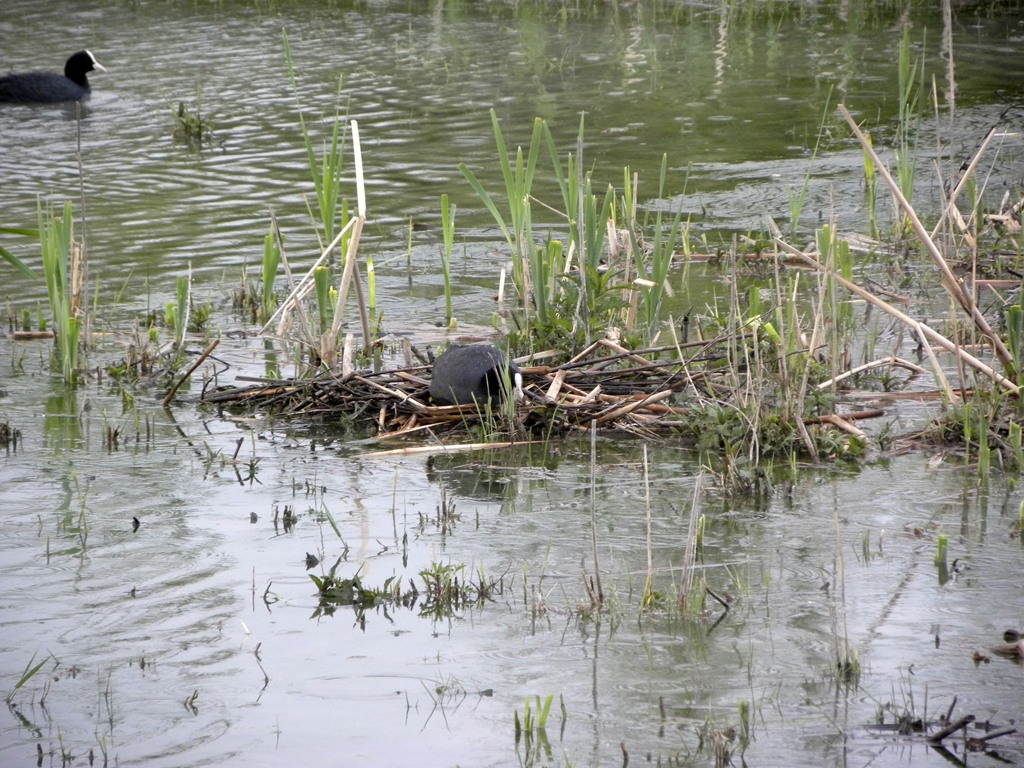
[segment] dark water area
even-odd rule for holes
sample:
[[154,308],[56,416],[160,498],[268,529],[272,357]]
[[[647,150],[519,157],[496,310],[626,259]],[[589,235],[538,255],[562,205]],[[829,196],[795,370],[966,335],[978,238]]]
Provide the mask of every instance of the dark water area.
[[[946,751],[886,728],[904,713],[935,720],[950,707],[1002,727],[1021,721],[1024,666],[990,653],[1007,628],[1024,629],[1019,483],[995,469],[986,477],[936,451],[874,460],[866,466],[766,466],[774,488],[759,498],[728,496],[691,448],[671,443],[647,446],[632,438],[602,436],[592,477],[586,440],[483,453],[384,454],[379,444],[344,439],[331,426],[281,423],[157,402],[163,393],[124,394],[94,377],[71,392],[54,377],[50,342],[0,339],[0,422],[21,431],[21,442],[0,457],[0,689],[10,702],[0,713],[0,765],[63,764],[166,766],[323,764],[456,766],[591,765],[629,765],[713,765],[729,751],[734,765],[845,766],[1003,765],[1024,763],[1024,737],[1010,734],[969,755],[955,738]],[[313,193],[297,115],[302,111],[320,149],[340,95],[343,114],[360,122],[370,215],[360,256],[373,256],[387,333],[440,335],[439,196],[446,192],[458,205],[455,313],[468,325],[487,322],[505,253],[501,236],[455,166],[465,161],[494,193],[501,185],[488,109],[494,107],[510,144],[526,143],[534,116],[546,119],[563,153],[574,150],[581,112],[585,113],[584,162],[600,183],[622,187],[623,165],[640,173],[642,203],[691,216],[693,239],[712,250],[775,219],[786,229],[792,196],[809,180],[798,236],[805,239],[834,212],[842,229],[866,232],[862,155],[828,105],[842,101],[869,127],[886,158],[897,123],[897,59],[903,25],[941,107],[922,110],[914,200],[933,217],[945,179],[995,124],[999,135],[986,164],[986,200],[1018,194],[1024,180],[1024,24],[1019,4],[956,4],[948,22],[931,5],[648,2],[621,4],[466,2],[83,2],[72,5],[9,0],[0,7],[0,70],[59,69],[69,53],[87,46],[106,67],[79,122],[72,107],[0,105],[0,226],[34,226],[39,203],[72,201],[87,239],[96,330],[121,329],[173,298],[175,278],[193,271],[197,294],[212,305],[228,373],[261,371],[263,347],[227,333],[254,330],[230,311],[229,292],[259,259],[273,207],[296,265],[310,264],[318,251],[305,200]],[[418,603],[321,614],[309,572],[322,577],[338,561],[338,574],[380,588],[391,578],[423,586],[423,571],[464,566],[461,578],[494,578],[491,599],[439,617]],[[706,521],[696,574],[729,603],[693,615],[678,608],[693,504]],[[37,312],[46,287],[18,275],[0,262],[0,298],[10,313]],[[197,104],[214,125],[214,141],[198,151],[172,138],[177,103]],[[544,743],[516,741],[514,715],[549,694],[554,700]],[[694,267],[677,301],[699,307],[731,277]],[[582,574],[593,573],[592,514],[608,609],[590,613]],[[833,660],[848,643],[862,668],[856,681],[837,675]],[[116,334],[95,341],[93,366],[118,357],[125,342]],[[38,244],[3,234],[2,244],[38,269]],[[937,404],[901,408],[892,430],[928,419]],[[938,535],[949,537],[951,572],[933,563]],[[289,84],[281,30],[290,38],[297,93]],[[662,599],[646,610],[640,604],[647,578]],[[454,503],[456,519],[437,522],[443,498]],[[537,182],[539,197],[554,196],[550,176]],[[662,155],[668,153],[665,190],[657,192]],[[45,665],[19,688],[23,671],[46,658]],[[306,573],[307,552],[322,561]]]

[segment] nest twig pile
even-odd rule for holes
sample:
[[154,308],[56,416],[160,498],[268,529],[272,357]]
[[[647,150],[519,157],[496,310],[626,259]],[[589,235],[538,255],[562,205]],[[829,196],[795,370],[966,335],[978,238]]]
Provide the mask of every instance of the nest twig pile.
[[[691,366],[708,361],[710,348],[722,342],[699,342],[632,352],[611,340],[601,339],[567,362],[557,366],[535,365],[523,368],[523,398],[515,404],[515,422],[526,428],[540,424],[557,434],[588,427],[593,421],[598,427],[649,435],[668,427],[688,410],[668,402],[672,396],[706,376],[702,365],[691,371]],[[495,415],[472,406],[432,406],[428,393],[430,365],[374,372],[358,372],[345,377],[326,375],[307,380],[262,380],[257,384],[205,393],[202,402],[272,413],[279,416],[338,417],[357,427],[375,430],[380,438],[406,438],[424,432],[436,433],[463,430]],[[678,354],[671,360],[654,362],[647,357],[673,350]]]

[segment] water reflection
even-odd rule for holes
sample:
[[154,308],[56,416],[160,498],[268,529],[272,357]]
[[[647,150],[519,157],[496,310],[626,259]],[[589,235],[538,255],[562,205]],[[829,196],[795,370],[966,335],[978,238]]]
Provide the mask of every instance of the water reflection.
[[66,385],[59,377],[49,377],[48,383],[51,388],[51,394],[45,399],[43,429],[47,444],[54,454],[59,455],[66,451],[81,447],[83,442],[80,399],[80,391]]

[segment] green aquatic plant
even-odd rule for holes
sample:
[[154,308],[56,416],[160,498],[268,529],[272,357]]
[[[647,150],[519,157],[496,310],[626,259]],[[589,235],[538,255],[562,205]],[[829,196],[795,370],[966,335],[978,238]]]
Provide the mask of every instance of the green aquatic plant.
[[490,115],[504,185],[508,213],[507,217],[501,213],[492,197],[465,163],[459,163],[458,168],[493,217],[508,244],[513,263],[513,277],[529,322],[531,299],[542,325],[547,325],[547,305],[545,296],[535,296],[532,289],[533,276],[529,272],[534,249],[533,238],[531,195],[545,121],[535,117],[528,153],[525,157],[521,146],[517,148],[513,162],[510,157],[496,112],[492,107]]
[[[898,110],[896,162],[897,179],[900,191],[908,202],[912,202],[915,171],[916,130],[919,113],[920,96],[924,91],[924,68],[918,60],[911,61],[909,25],[905,25],[902,32],[898,60]],[[903,215],[903,232],[909,232],[911,228],[908,217]]]
[[[341,197],[341,187],[344,153],[344,135],[341,128],[345,121],[341,106],[343,78],[339,76],[336,94],[335,114],[332,121],[329,140],[325,142],[319,162],[314,151],[313,140],[300,104],[298,114],[306,153],[309,172],[314,184],[316,212],[307,204],[311,218],[319,222],[320,227],[317,231],[321,250],[334,240],[336,233],[345,228],[346,216]],[[283,30],[282,36],[288,75],[297,100],[299,91],[295,75],[287,32]],[[341,252],[345,253],[345,241],[341,245]]]
[[329,332],[333,306],[331,295],[332,291],[330,283],[331,272],[327,266],[320,266],[315,268],[313,275],[316,300],[316,306],[319,323],[318,328],[318,333],[323,334]]
[[188,105],[183,101],[179,102],[176,109],[172,104],[168,104],[173,120],[172,138],[177,141],[182,141],[192,148],[200,149],[204,142],[212,142],[213,125],[211,116],[202,114],[202,93],[201,88],[197,88],[195,106]]
[[84,269],[84,248],[73,237],[72,203],[66,202],[59,217],[39,207],[39,229],[42,252],[42,261],[52,319],[64,382],[73,384],[77,381],[79,341],[82,322],[82,309],[79,301]]
[[[548,695],[542,700],[540,696],[535,696],[532,709],[529,695],[525,697],[523,715],[520,719],[519,709],[515,709],[513,718],[515,742],[517,750],[522,740],[527,754],[524,762],[529,765],[540,761],[541,757],[549,761],[551,757],[551,749],[547,736],[546,727],[548,718],[553,700],[553,695]],[[563,724],[565,708],[562,700]]]
[[27,684],[53,656],[48,654],[44,659],[37,663],[34,663],[37,654],[33,654],[19,678],[11,689],[5,696],[5,703],[10,705],[18,691]]
[[271,230],[264,238],[264,246],[261,264],[261,281],[259,311],[259,322],[266,322],[273,315],[276,305],[276,299],[275,286],[277,273],[281,259],[281,249],[279,244],[280,234],[277,228],[276,219],[271,223]]
[[944,566],[947,560],[948,542],[948,537],[941,533],[937,538],[934,561],[937,566]]
[[[645,253],[639,242],[636,226],[630,228],[635,273],[641,296],[644,313],[643,319],[648,338],[653,337],[661,318],[661,308],[668,280],[668,274],[675,251],[675,244],[680,240],[682,233],[682,210],[680,207],[672,218],[667,230],[663,218],[663,212],[659,209],[655,216],[654,227],[654,236],[651,242],[649,252]],[[665,183],[668,159],[667,154],[662,156],[659,184],[658,197],[662,198],[665,194]],[[636,223],[631,219],[631,225]]]

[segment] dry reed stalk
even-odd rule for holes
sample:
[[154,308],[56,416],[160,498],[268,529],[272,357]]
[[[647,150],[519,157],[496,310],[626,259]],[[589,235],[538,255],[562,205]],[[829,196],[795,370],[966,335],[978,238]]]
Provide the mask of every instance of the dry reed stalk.
[[867,434],[855,426],[848,420],[836,414],[829,414],[818,418],[821,423],[833,424],[832,425],[853,436],[863,440],[867,439]]
[[845,379],[867,370],[883,367],[899,367],[910,371],[916,375],[925,373],[926,369],[911,362],[895,356],[891,356],[869,362],[848,370],[836,376],[817,385],[817,389],[824,390]]
[[664,375],[671,375],[669,371],[662,367],[652,363],[640,354],[634,351],[629,350],[617,343],[609,339],[603,339],[596,343],[614,351],[619,356],[633,361],[639,364]]
[[[290,295],[295,289],[295,283],[280,227],[277,220],[275,211],[270,208],[271,229],[279,256],[280,264],[284,267],[286,283]],[[299,304],[299,311],[297,315],[300,327],[300,338],[309,339],[313,338],[305,312]],[[281,320],[278,325],[277,336],[284,338],[290,326],[290,322],[285,319],[290,318],[291,314],[281,314]],[[260,331],[265,334],[274,317],[284,311],[284,306],[288,303],[287,298]],[[333,249],[334,243],[324,253],[329,254]],[[310,282],[310,287],[306,289],[305,293],[312,289],[314,283]],[[313,268],[318,266],[323,262],[318,261]],[[321,260],[326,258],[326,255],[322,255]]]
[[[932,239],[936,236],[947,218],[954,214],[959,215],[959,211],[956,207],[956,201],[968,181],[973,174],[982,156],[995,134],[996,126],[992,126],[979,146],[956,186],[951,193],[948,201],[939,219],[931,233]],[[959,228],[966,233],[968,227],[961,217],[958,223]]]
[[213,340],[175,384],[165,396],[162,402],[163,407],[167,407],[180,387],[213,351],[218,346],[220,339],[217,338]]
[[[399,402],[410,405],[417,413],[427,413],[429,408],[411,396],[398,390],[386,387],[371,380],[358,375],[353,375],[351,378],[356,381],[371,388],[383,392],[391,397],[396,398]],[[454,407],[461,408],[461,406],[452,406]]]
[[593,423],[599,424],[614,420],[631,413],[650,404],[665,399],[673,394],[673,390],[663,390],[652,394],[645,398],[625,405],[599,417],[593,420]]
[[[354,228],[357,219],[353,218],[324,249],[319,257],[293,288],[277,309],[262,327],[260,333],[265,334],[277,319],[301,306],[301,302],[314,287],[313,277],[316,269],[321,266],[330,256],[347,233]],[[286,271],[286,278],[290,283],[292,279],[289,263],[281,242],[278,246],[281,253],[281,259]],[[277,227],[275,214],[271,212],[272,221],[276,238],[279,231]],[[304,311],[299,313],[304,317]]]
[[776,239],[776,243],[787,252],[797,257],[806,265],[816,270],[830,274],[831,278],[849,291],[894,317],[921,336],[929,339],[967,365],[991,379],[1013,394],[1018,394],[1021,388],[980,360],[968,353],[927,325],[914,319],[852,282],[833,272],[810,255],[806,254],[781,240]]
[[688,523],[681,570],[682,585],[680,591],[680,602],[685,602],[693,589],[696,571],[696,554],[698,529],[700,493],[703,475],[698,475],[696,479]]
[[569,367],[584,360],[598,348],[600,344],[599,342],[593,342],[579,353],[569,360],[566,364],[560,367]]
[[[345,306],[349,289],[356,276],[356,259],[363,226],[366,220],[365,186],[357,121],[351,120],[351,126],[358,201],[357,216],[352,219],[353,229],[349,242],[341,284],[338,291],[336,306],[330,334],[336,338],[343,322]],[[371,342],[368,320],[363,312],[362,318],[365,348],[369,349]]]
[[883,163],[844,105],[840,104],[838,108],[862,146],[863,151],[870,157],[877,171],[889,187],[892,195],[910,222],[914,231],[938,268],[942,276],[941,284],[970,317],[982,335],[989,340],[997,357],[1006,370],[1013,370],[1013,360],[1006,346],[992,328],[961,281],[956,277],[929,234],[924,228],[913,207],[906,199]]

